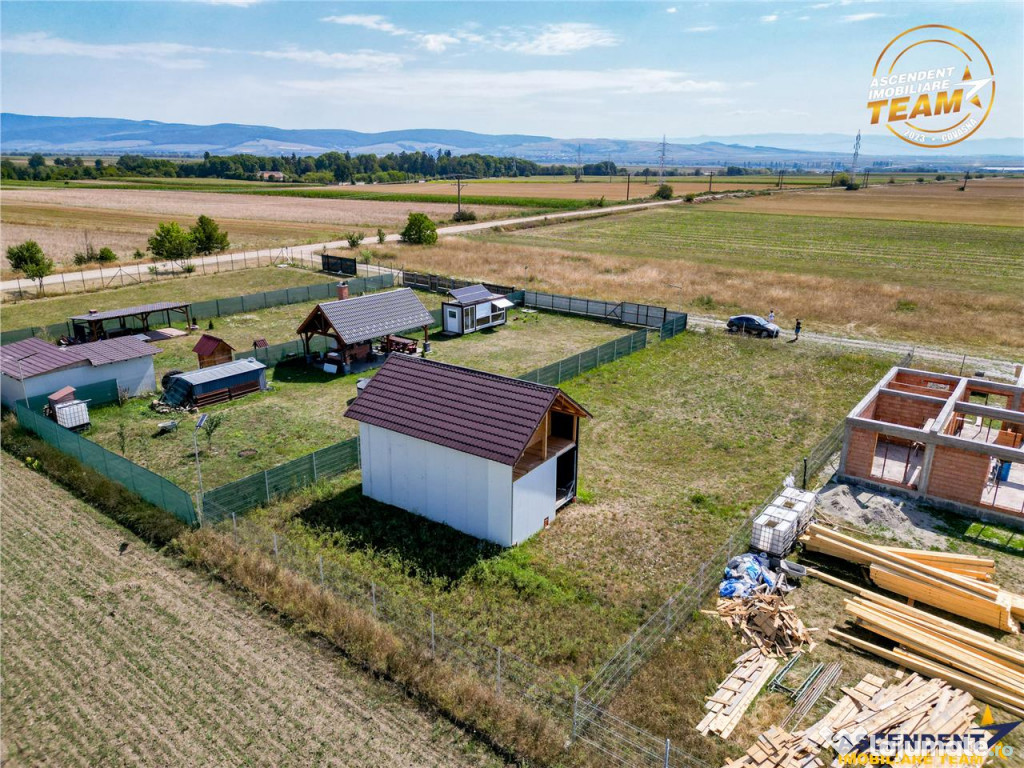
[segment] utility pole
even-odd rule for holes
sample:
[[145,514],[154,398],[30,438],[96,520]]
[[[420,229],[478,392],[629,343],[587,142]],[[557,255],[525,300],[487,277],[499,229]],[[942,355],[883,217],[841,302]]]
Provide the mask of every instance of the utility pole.
[[714,174],[715,173],[712,169],[709,173],[709,181],[708,192],[710,193],[712,189],[712,182]]
[[457,184],[457,209],[460,214],[461,212],[461,191],[463,184],[464,175],[459,174],[455,176]]
[[582,154],[581,145],[578,143],[577,150],[576,181],[577,182],[582,182]]
[[831,174],[829,187],[830,187],[834,186],[835,170],[834,166],[831,172]]
[[664,183],[664,177],[667,147],[665,135],[663,133],[663,139],[661,144],[659,162],[659,183]]
[[869,171],[865,171],[862,186],[867,187],[870,174],[870,172]]
[[859,129],[858,131],[854,146],[854,150],[851,163],[850,174],[850,181],[851,183],[855,182],[855,175],[861,144],[861,133]]
[[784,169],[781,169],[778,178],[778,188],[780,189],[782,188],[782,184],[783,178],[785,171]]
[[[626,201],[630,200],[630,181],[631,173],[627,168],[627,182]],[[965,185],[966,187],[966,180]]]

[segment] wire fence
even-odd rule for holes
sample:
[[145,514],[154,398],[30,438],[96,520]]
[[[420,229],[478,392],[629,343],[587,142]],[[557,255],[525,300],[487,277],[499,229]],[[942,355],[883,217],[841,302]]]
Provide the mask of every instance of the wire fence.
[[523,294],[522,306],[567,314],[587,316],[632,325],[660,329],[670,321],[682,319],[684,330],[686,314],[670,310],[664,307],[628,302],[612,302],[586,298],[545,293],[527,290]]
[[402,639],[439,661],[445,662],[462,671],[470,672],[500,695],[520,702],[544,714],[569,737],[573,689],[567,681],[445,619],[432,609],[408,597],[391,591],[324,555],[322,551],[246,521],[224,509],[209,510],[224,520],[219,530],[231,536],[238,547],[270,556],[280,565],[328,590],[392,628]]
[[63,453],[70,456],[160,508],[170,513],[187,524],[194,526],[198,523],[192,499],[188,493],[168,480],[94,443],[17,403],[15,407],[17,418],[20,425]]
[[206,524],[214,524],[230,517],[240,515],[252,509],[269,504],[272,500],[313,484],[321,480],[343,474],[359,466],[359,438],[355,437],[282,464],[207,491],[202,495],[202,507],[203,519]]
[[648,331],[640,330],[622,337],[519,376],[519,379],[545,385],[556,386],[562,382],[575,377],[600,366],[614,361],[647,347]]

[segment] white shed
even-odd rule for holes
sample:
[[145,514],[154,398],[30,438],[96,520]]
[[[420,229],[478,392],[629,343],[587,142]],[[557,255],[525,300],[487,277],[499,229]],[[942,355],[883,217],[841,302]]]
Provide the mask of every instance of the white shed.
[[450,290],[451,301],[442,302],[442,325],[444,334],[461,335],[504,324],[506,320],[506,310],[515,305],[503,295],[493,292],[482,284],[478,284]]
[[363,495],[448,525],[473,536],[507,546],[517,545],[552,522],[558,510],[575,498],[577,488],[579,419],[591,415],[560,389],[406,355],[392,355],[344,415],[359,421]]
[[162,350],[136,338],[128,336],[107,340],[61,347],[35,337],[0,346],[0,398],[5,406],[13,408],[15,402],[50,394],[66,386],[79,388],[92,384],[115,380],[119,389],[134,397],[156,390],[153,356]]

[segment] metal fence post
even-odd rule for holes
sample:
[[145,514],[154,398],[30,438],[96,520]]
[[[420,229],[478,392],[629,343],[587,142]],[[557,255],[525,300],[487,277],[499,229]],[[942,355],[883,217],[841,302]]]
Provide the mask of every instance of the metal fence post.
[[579,691],[579,686],[574,686],[573,704],[572,713],[572,719],[571,740],[574,741],[577,735],[578,727],[578,713]]
[[236,516],[234,509],[231,513],[232,520],[232,524],[233,534],[236,546],[238,543],[238,536]]
[[670,768],[670,759],[671,743],[669,738],[665,738],[664,764],[664,768]]
[[263,473],[264,475],[265,485],[266,503],[270,503],[269,479],[268,473],[265,469]]
[[666,634],[671,631],[672,625],[672,611],[674,596],[673,596],[668,599],[666,606],[665,631]]
[[502,692],[501,679],[501,648],[497,646],[496,667],[496,691],[499,696]]
[[324,569],[322,554],[318,554],[318,560],[320,583],[322,588],[325,586]]
[[377,602],[375,586],[375,582],[371,582],[371,597],[373,613],[375,618],[378,616]]
[[316,450],[310,455],[312,456],[313,472],[313,477],[315,483],[318,478],[316,456]]

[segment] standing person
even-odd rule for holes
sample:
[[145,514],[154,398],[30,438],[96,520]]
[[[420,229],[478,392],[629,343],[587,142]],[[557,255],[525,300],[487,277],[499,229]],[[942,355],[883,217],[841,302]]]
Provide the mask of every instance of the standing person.
[[775,321],[775,316],[774,309],[770,309],[770,311],[767,318],[769,323],[774,323]]
[[800,319],[797,319],[795,325],[794,333],[795,333],[794,341],[798,340],[802,327]]

